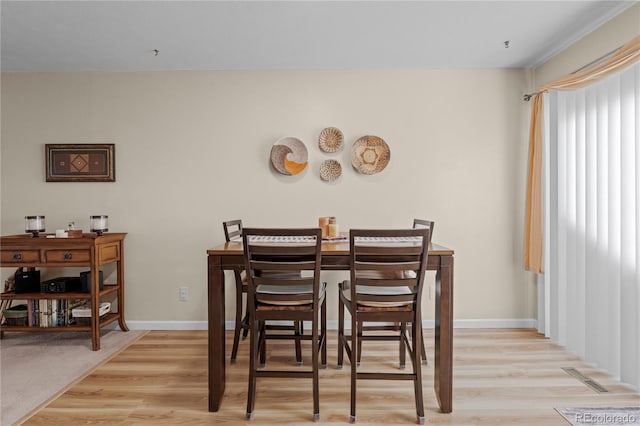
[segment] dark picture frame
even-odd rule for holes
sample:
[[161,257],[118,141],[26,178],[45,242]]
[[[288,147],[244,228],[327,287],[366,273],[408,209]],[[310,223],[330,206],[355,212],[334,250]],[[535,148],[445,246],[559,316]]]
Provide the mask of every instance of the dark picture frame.
[[46,170],[46,182],[115,182],[115,144],[45,144]]

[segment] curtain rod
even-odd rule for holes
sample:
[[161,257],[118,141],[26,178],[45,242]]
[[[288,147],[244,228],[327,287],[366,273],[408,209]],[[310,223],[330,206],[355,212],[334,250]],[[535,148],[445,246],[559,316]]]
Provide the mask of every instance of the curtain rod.
[[[588,63],[585,65],[577,69],[569,74],[572,75],[589,68],[598,64],[607,59],[620,49],[623,45],[620,46]],[[534,96],[541,92],[534,92],[532,93],[523,95],[523,100],[527,102]]]

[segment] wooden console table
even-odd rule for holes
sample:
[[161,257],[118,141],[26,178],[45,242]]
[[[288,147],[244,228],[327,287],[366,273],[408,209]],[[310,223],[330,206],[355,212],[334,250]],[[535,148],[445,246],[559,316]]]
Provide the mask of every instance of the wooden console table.
[[[5,236],[0,237],[0,267],[20,267],[31,268],[62,267],[90,267],[91,281],[89,293],[80,292],[48,293],[37,292],[25,293],[6,292],[0,294],[0,300],[77,299],[85,299],[90,300],[92,316],[89,325],[74,325],[51,327],[44,327],[9,325],[2,326],[1,333],[13,331],[34,332],[91,331],[93,351],[100,349],[100,328],[117,320],[122,331],[128,331],[124,317],[125,298],[124,293],[124,243],[125,233],[107,233],[102,236],[91,234],[85,234],[80,238],[48,238],[43,234],[35,239],[29,234]],[[103,289],[99,290],[99,274],[100,266],[116,262],[117,278],[115,283],[109,284],[105,283]],[[96,315],[102,297],[116,293],[118,312],[107,313],[101,318]]]
[[[225,308],[224,271],[244,266],[242,242],[231,241],[207,251],[208,257],[208,323],[209,411],[218,412],[225,388]],[[427,270],[436,270],[434,354],[434,390],[442,413],[452,413],[453,311],[453,281],[454,251],[432,243],[429,252]],[[322,247],[322,270],[349,270],[349,242],[323,242]]]

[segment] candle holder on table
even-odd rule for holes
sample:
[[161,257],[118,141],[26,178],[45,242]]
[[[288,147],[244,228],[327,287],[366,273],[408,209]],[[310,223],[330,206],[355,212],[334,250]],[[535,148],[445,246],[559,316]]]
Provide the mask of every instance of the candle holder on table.
[[25,216],[25,233],[32,233],[32,237],[36,238],[39,237],[39,233],[45,231],[45,216],[41,215],[34,215],[30,216]]
[[91,232],[95,232],[97,236],[102,236],[104,232],[108,231],[108,215],[94,215],[90,217],[90,228]]

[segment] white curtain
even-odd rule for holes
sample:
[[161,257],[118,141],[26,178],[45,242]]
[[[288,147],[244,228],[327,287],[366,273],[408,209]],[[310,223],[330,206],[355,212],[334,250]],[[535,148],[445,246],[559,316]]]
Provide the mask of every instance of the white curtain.
[[544,148],[545,198],[545,270],[543,290],[540,294],[542,332],[553,340],[622,381],[640,390],[640,62],[584,89],[568,91],[550,91],[544,97],[545,125]]

